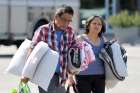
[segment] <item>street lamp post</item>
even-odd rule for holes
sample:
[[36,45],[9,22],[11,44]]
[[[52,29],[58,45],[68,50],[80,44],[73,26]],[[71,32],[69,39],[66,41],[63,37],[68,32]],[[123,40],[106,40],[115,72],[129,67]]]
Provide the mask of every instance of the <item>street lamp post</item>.
[[109,25],[107,21],[109,16],[111,15],[115,15],[116,13],[116,2],[117,4],[116,0],[112,0],[112,2],[109,0],[105,0],[105,11],[106,15],[105,13],[106,25],[106,31],[110,31],[107,29],[109,29]]

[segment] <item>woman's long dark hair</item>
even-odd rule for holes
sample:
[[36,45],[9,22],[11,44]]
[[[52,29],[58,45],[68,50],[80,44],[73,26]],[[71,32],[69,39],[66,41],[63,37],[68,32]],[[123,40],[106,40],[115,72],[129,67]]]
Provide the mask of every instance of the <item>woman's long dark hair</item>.
[[99,16],[92,16],[88,18],[85,25],[85,34],[88,34],[89,32],[89,27],[92,21],[96,18],[100,18],[102,25],[101,31],[99,32],[98,36],[101,37],[103,32],[104,34],[106,32],[106,28],[104,20]]

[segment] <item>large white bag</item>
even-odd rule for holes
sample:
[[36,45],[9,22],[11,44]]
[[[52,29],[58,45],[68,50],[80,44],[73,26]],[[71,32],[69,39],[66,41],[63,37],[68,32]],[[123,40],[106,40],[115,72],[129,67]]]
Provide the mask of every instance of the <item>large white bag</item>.
[[106,76],[105,74],[106,78],[105,76],[106,80],[105,81],[107,89],[109,89],[115,87],[119,82],[118,78],[117,80],[116,78],[113,74],[112,70],[111,70],[109,65],[106,63],[105,64]]
[[[20,75],[30,78],[31,82],[36,84],[41,87],[45,90],[47,91],[50,81],[52,78],[55,72],[59,59],[59,53],[55,51],[48,47],[48,45],[44,42],[42,41],[37,44],[31,53],[29,57],[27,56],[28,52],[29,46],[30,48],[31,41],[27,40],[25,40],[20,47],[12,59],[12,60],[6,71],[7,71],[15,75],[22,76]],[[26,58],[28,57],[28,59]]]
[[37,85],[41,87],[45,90],[47,91],[50,81],[52,78],[55,72],[56,67],[58,63],[59,58],[59,54],[55,51],[48,47],[48,43],[47,45],[46,43],[42,41],[37,44],[28,58],[28,59],[24,67],[22,72],[22,76],[24,76],[30,78],[31,82],[36,84]]
[[24,41],[20,46],[16,52],[11,60],[11,61],[6,70],[6,72],[19,76],[21,76],[22,70],[24,66],[28,56],[28,50],[30,47],[31,41],[27,39],[24,40]]
[[119,81],[123,81],[127,75],[127,70],[126,61],[128,61],[124,59],[126,59],[124,55],[125,55],[125,53],[117,42],[112,42],[114,43],[110,43],[106,45],[104,49],[101,50],[101,54],[98,56],[104,61],[105,65],[105,69],[106,83],[106,87],[109,88],[113,88],[117,83],[118,85]]
[[127,70],[127,68],[122,56],[121,51],[120,45],[116,42],[114,42],[111,46],[113,52],[113,56],[114,62],[116,69],[117,72],[120,76],[125,77],[128,75]]
[[33,76],[38,66],[45,54],[48,50],[49,49],[48,44],[42,41],[38,43],[33,50],[27,60],[22,72],[22,76],[24,76],[30,78],[30,79],[34,77]]
[[48,50],[45,54],[38,66],[35,73],[33,78],[31,79],[31,83],[32,82],[38,85],[43,88],[43,89],[47,91],[49,84],[55,72],[58,62],[59,58],[59,54],[55,51],[51,50],[53,49],[48,49]]

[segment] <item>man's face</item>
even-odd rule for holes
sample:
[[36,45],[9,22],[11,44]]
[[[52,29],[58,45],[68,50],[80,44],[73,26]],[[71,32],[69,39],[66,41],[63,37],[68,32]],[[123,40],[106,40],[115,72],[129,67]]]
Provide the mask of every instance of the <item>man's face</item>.
[[61,29],[65,29],[72,21],[72,19],[73,15],[66,13],[62,14],[64,15],[58,16],[56,17],[57,23],[56,21],[56,25],[60,27]]

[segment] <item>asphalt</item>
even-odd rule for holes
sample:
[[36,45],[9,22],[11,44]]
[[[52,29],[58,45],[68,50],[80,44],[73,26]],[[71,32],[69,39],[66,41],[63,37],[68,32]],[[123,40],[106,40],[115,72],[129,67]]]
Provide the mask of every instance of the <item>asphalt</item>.
[[[106,93],[140,93],[140,92],[139,88],[140,89],[139,85],[140,81],[139,76],[140,78],[140,44],[138,44],[134,46],[132,46],[128,44],[123,44],[123,45],[127,51],[128,59],[128,76],[125,81],[121,82],[116,86],[112,89],[108,90],[109,89],[106,89]],[[4,72],[8,65],[12,57],[16,50],[16,47],[14,46],[7,47],[5,46],[0,46],[0,52],[1,50],[0,55],[0,93],[10,93],[10,90],[13,88],[17,88],[18,86],[19,81],[19,77],[14,76],[10,74],[4,74]],[[38,89],[37,86],[31,83],[29,83],[29,85],[31,89],[32,93],[38,93]],[[10,55],[12,56],[7,56]]]

